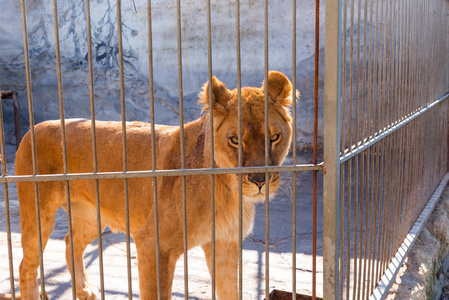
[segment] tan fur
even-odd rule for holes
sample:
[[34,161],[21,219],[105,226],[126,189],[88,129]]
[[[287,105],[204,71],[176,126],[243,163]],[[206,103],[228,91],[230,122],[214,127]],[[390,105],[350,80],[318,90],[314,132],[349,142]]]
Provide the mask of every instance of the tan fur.
[[[215,175],[216,269],[216,286],[219,300],[237,299],[238,241],[238,175]],[[155,233],[152,178],[133,178],[128,180],[129,192],[130,231],[138,251],[138,264],[141,299],[156,299],[156,280]],[[183,252],[183,221],[182,182],[181,177],[159,177],[157,183],[160,253],[161,287],[162,299],[170,299],[173,276],[176,262]],[[70,192],[72,204],[76,294],[79,299],[97,299],[90,285],[84,268],[83,252],[85,248],[97,235],[95,195],[95,180],[79,180],[70,182]],[[238,136],[237,105],[237,90],[228,90],[215,76],[212,82],[213,98],[215,168],[238,167],[238,151],[229,138]],[[17,183],[20,203],[22,242],[24,258],[20,266],[20,288],[23,299],[34,300],[39,298],[38,286],[36,281],[39,258],[33,183]],[[210,269],[211,257],[211,175],[206,175],[186,176],[187,222],[188,248],[202,245]],[[269,165],[280,165],[287,154],[291,143],[291,117],[289,111],[292,100],[291,83],[282,73],[271,71],[268,78],[269,94],[270,137],[281,136],[270,145]],[[247,87],[242,89],[242,116],[243,166],[261,166],[265,164],[264,89]],[[199,99],[207,113],[199,119],[185,125],[185,140],[186,168],[210,168],[209,84],[205,84]],[[68,164],[69,173],[93,173],[91,122],[86,120],[66,120]],[[56,174],[63,173],[60,121],[47,121],[35,126],[38,174]],[[99,172],[123,171],[122,137],[121,122],[96,122]],[[99,188],[102,225],[116,230],[125,231],[124,179],[99,180]],[[149,124],[138,122],[127,123],[128,171],[151,170],[151,129]],[[156,125],[156,169],[181,169],[180,127]],[[42,235],[44,246],[53,229],[55,213],[60,206],[66,208],[64,182],[39,182],[39,195],[42,225]],[[243,174],[243,235],[247,235],[252,227],[256,202],[264,200],[265,188],[259,174]],[[30,133],[23,138],[16,157],[16,175],[33,175]],[[271,173],[269,184],[270,195],[279,187],[279,173]],[[66,256],[70,258],[70,246],[66,236]],[[251,182],[250,177],[259,180]]]

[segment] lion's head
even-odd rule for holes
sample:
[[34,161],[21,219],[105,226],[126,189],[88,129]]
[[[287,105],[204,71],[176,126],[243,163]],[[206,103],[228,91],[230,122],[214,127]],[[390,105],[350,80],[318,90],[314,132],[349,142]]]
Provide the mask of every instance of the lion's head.
[[[212,78],[213,96],[214,140],[215,163],[217,167],[228,168],[238,166],[238,149],[239,145],[238,132],[238,97],[236,89],[230,90],[216,78]],[[282,164],[290,148],[292,137],[292,120],[290,112],[292,101],[292,88],[291,83],[287,77],[278,71],[270,71],[268,77],[269,115],[269,165],[276,166]],[[265,166],[265,82],[261,88],[245,87],[241,89],[242,117],[242,167]],[[243,194],[246,200],[253,201],[261,201],[265,199],[265,173],[250,173],[243,175],[242,183],[243,187]],[[209,112],[209,92],[210,84],[206,83],[203,87],[203,91],[199,95],[200,101],[204,106],[203,111]],[[269,173],[269,190],[272,195],[279,186],[280,182],[279,172]]]

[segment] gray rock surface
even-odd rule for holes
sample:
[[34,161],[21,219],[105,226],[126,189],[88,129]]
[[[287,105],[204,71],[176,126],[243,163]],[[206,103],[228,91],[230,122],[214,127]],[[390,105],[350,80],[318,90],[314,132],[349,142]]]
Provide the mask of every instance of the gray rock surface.
[[[58,2],[58,16],[64,101],[66,117],[90,118],[85,1],[68,0]],[[52,0],[26,0],[26,5],[32,88],[36,122],[59,117],[59,112]],[[120,120],[120,92],[116,2],[112,0],[91,0],[92,41],[96,118],[104,120]],[[156,123],[179,124],[178,75],[176,1],[152,1],[152,30],[153,38],[155,109]],[[122,1],[123,54],[125,79],[126,120],[150,121],[148,33],[146,0],[135,0],[136,12],[131,0]],[[185,104],[185,122],[198,118],[201,108],[197,104],[197,94],[208,79],[207,24],[206,6],[202,1],[181,1],[182,28],[183,96]],[[297,4],[297,87],[303,95],[298,105],[298,144],[302,146],[310,144],[313,138],[314,40],[315,7],[310,1],[300,0]],[[25,133],[28,121],[27,96],[20,1],[4,0],[2,4],[2,13],[13,18],[0,18],[0,89],[12,89],[18,92],[22,109],[21,115]],[[212,61],[213,73],[231,89],[237,88],[235,2],[216,0],[211,2],[212,32]],[[241,2],[241,52],[242,86],[260,86],[264,78],[264,2],[259,0]],[[269,69],[279,70],[292,77],[291,1],[283,0],[269,3]],[[321,37],[320,48],[324,47],[324,2],[321,8]],[[320,89],[320,119],[323,113],[322,93]],[[320,70],[320,87],[323,80],[323,70]],[[322,63],[324,60],[323,50],[320,50]],[[322,138],[321,124],[319,133]]]

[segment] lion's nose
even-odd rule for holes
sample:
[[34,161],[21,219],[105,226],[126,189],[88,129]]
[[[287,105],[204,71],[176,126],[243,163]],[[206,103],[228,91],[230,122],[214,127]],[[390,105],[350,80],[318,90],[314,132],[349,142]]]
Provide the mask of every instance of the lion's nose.
[[[265,173],[251,173],[253,174],[248,174],[248,180],[253,183],[257,185],[259,187],[259,191],[265,183],[266,181]],[[268,176],[269,180],[271,179],[271,175]]]

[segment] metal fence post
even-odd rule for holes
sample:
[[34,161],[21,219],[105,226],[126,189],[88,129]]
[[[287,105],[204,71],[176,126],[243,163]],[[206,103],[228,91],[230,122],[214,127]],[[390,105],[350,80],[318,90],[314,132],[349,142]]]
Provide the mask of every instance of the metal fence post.
[[341,21],[341,0],[326,0],[325,27],[325,63],[324,86],[324,158],[323,181],[323,284],[323,299],[337,299],[339,294],[339,280],[340,234],[339,230],[340,226],[340,153],[341,115],[341,38],[342,34]]

